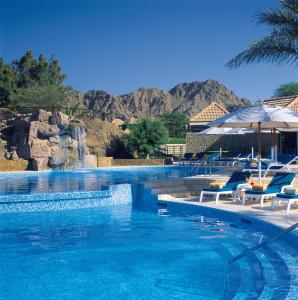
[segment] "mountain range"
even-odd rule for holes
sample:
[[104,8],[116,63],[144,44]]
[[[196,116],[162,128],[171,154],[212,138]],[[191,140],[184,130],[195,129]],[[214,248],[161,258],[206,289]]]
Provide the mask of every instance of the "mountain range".
[[197,81],[189,83],[182,83],[178,84],[168,91],[155,88],[141,88],[131,93],[118,96],[114,96],[102,90],[91,90],[85,93],[75,92],[71,95],[72,102],[79,103],[80,107],[97,111],[97,116],[103,120],[111,121],[116,118],[126,120],[135,117],[135,118],[160,115],[167,112],[181,112],[190,117],[195,115],[210,104],[215,101],[219,102],[230,111],[233,111],[249,104],[250,100],[243,98],[238,98],[233,91],[230,90],[222,84],[214,80],[207,80],[201,82]]

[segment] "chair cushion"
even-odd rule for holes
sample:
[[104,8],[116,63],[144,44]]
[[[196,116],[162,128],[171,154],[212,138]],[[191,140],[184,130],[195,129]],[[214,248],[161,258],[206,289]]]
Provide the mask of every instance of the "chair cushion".
[[298,199],[298,194],[290,194],[280,193],[276,195],[278,196],[277,197],[288,199]]
[[279,193],[279,190],[273,189],[267,189],[263,191],[261,190],[249,190],[244,193],[246,194],[260,195],[265,194],[272,194]]
[[210,187],[208,188],[204,188],[203,191],[216,192],[231,191],[231,192],[234,191],[230,189],[225,187],[219,188],[214,188]]

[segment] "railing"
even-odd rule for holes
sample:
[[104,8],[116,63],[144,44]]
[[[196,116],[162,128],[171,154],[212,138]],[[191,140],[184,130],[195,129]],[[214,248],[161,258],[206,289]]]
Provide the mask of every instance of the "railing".
[[13,112],[19,114],[25,114],[23,115],[30,114],[40,109],[42,109],[48,111],[60,111],[68,115],[79,117],[89,118],[90,119],[99,118],[106,119],[104,118],[108,116],[102,116],[102,111],[98,109],[87,109],[76,107],[0,107],[0,110],[4,111],[5,110]]
[[231,265],[245,256],[247,256],[257,250],[263,247],[276,240],[282,236],[295,229],[298,228],[298,223],[295,224],[285,229],[269,238],[262,242],[244,251],[240,254],[234,257],[228,261],[228,267],[232,266]]

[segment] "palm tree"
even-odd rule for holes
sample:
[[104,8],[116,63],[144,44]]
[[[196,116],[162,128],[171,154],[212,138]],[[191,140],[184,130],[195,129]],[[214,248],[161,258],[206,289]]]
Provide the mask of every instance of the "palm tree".
[[236,68],[241,65],[253,62],[258,62],[265,61],[265,62],[281,64],[283,63],[288,64],[293,64],[298,66],[298,0],[280,0],[281,5],[281,9],[269,9],[260,13],[255,17],[258,24],[268,24],[271,28],[271,33],[267,36],[254,42],[250,47],[239,54],[226,64],[229,68]]

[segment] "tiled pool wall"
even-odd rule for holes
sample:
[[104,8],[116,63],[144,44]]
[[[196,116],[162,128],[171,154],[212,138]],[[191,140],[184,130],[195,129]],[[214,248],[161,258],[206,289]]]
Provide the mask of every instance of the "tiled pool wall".
[[135,185],[127,184],[118,184],[120,185],[102,186],[100,191],[84,192],[51,193],[39,194],[22,195],[4,196],[0,196],[0,213],[30,212],[72,209],[87,208],[120,205],[131,205],[133,199],[137,197],[136,193],[137,189]]

